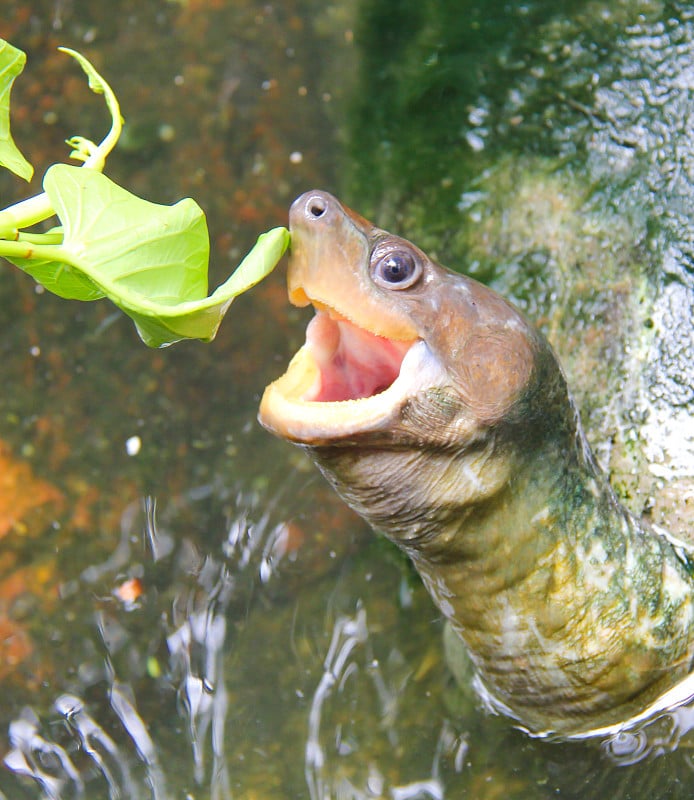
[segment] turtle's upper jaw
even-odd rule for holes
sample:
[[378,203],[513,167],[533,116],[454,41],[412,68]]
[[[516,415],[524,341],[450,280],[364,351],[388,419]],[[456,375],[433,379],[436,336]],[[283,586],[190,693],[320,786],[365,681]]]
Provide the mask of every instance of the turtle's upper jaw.
[[300,444],[315,445],[335,443],[358,434],[386,428],[396,417],[406,402],[425,386],[440,382],[440,366],[422,340],[393,340],[373,333],[342,317],[331,309],[319,308],[306,329],[306,342],[293,358],[285,374],[268,386],[261,401],[259,416],[260,422],[277,435]]

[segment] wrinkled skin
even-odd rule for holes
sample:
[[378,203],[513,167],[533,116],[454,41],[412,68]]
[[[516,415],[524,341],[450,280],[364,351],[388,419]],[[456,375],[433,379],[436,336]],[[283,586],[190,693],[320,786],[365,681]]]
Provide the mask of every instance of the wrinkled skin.
[[[637,715],[689,674],[694,648],[694,584],[689,556],[679,544],[633,517],[620,504],[592,458],[561,369],[549,344],[520,312],[493,291],[471,279],[444,269],[407,241],[377,228],[324,193],[311,191],[294,202],[291,213],[292,253],[289,269],[290,298],[297,304],[313,303],[319,312],[287,373],[265,390],[259,420],[275,433],[304,446],[346,503],[408,553],[433,598],[467,647],[485,700],[535,734],[587,735]],[[355,372],[383,373],[356,389]],[[392,363],[402,358],[398,374]]]

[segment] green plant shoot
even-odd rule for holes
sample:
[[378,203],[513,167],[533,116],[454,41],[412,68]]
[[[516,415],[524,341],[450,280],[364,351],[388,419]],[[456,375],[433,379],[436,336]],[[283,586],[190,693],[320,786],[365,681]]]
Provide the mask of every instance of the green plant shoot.
[[[80,167],[58,164],[48,168],[43,180],[43,193],[0,211],[0,255],[27,273],[48,290],[61,297],[85,301],[107,297],[134,321],[137,331],[147,346],[162,347],[186,338],[212,340],[232,300],[260,281],[272,271],[289,245],[289,231],[281,226],[261,235],[256,244],[232,275],[208,297],[209,236],[203,210],[189,197],[169,207],[149,202],[132,194],[102,174],[106,158],[119,139],[122,123],[118,101],[107,83],[81,54],[61,48],[78,61],[88,78],[91,90],[104,95],[112,119],[111,129],[99,145],[78,136],[69,140],[72,158],[83,162]],[[11,87],[24,66],[25,54],[0,39],[0,164],[28,180],[33,171],[12,140],[9,124]],[[57,216],[60,225],[44,233],[28,232],[28,228]]]

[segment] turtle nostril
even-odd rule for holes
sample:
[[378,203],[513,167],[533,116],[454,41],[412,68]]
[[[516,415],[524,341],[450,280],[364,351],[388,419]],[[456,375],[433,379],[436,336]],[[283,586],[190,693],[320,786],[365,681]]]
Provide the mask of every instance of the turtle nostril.
[[325,199],[319,196],[313,196],[308,200],[307,208],[310,215],[315,218],[320,218],[327,211],[327,203]]

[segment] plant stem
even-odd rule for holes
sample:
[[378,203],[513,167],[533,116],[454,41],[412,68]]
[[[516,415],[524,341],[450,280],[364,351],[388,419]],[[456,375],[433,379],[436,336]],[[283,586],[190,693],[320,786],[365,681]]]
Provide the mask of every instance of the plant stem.
[[50,260],[65,263],[70,263],[67,254],[60,244],[55,245],[47,244],[35,244],[30,242],[20,241],[12,241],[0,240],[0,257],[5,257],[9,259],[33,259]]
[[104,168],[106,158],[115,146],[121,134],[123,121],[118,101],[113,91],[108,83],[95,69],[91,63],[78,52],[69,48],[59,47],[60,51],[68,54],[78,62],[88,77],[90,90],[103,95],[111,117],[111,128],[105,137],[84,162],[84,167],[95,169],[102,172]]
[[56,214],[47,195],[44,191],[43,193],[19,202],[5,209],[0,212],[0,236],[4,239],[17,239],[20,228],[26,228],[43,221]]
[[59,245],[63,243],[64,237],[62,231],[58,231],[43,233],[30,233],[20,232],[16,239],[19,242],[24,242],[37,245]]

